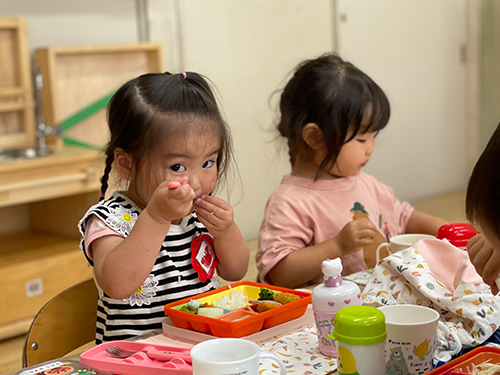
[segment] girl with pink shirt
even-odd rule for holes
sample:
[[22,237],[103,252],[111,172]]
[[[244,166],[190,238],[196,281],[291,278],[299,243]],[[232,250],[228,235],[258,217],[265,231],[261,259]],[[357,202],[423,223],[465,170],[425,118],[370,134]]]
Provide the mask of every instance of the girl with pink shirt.
[[260,281],[292,288],[322,282],[321,264],[325,259],[341,257],[345,275],[375,266],[375,249],[391,235],[406,233],[422,233],[435,235],[438,229],[445,221],[414,210],[409,204],[397,200],[390,188],[361,171],[369,160],[374,149],[375,136],[387,125],[390,115],[390,107],[387,97],[379,86],[363,72],[334,54],[326,54],[316,59],[305,61],[299,65],[281,95],[280,108],[281,117],[277,127],[280,134],[287,139],[292,170],[290,175],[284,176],[281,184],[268,200],[263,221],[259,232],[258,249],[256,258]]

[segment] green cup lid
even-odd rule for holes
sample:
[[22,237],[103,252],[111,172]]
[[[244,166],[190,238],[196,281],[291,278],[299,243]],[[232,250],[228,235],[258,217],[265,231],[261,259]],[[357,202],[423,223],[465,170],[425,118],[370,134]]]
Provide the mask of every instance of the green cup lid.
[[352,345],[365,346],[377,344],[385,341],[386,337],[385,317],[383,313],[374,307],[366,306],[351,306],[340,309],[335,315],[334,322],[334,333],[327,336],[331,339],[339,342]]

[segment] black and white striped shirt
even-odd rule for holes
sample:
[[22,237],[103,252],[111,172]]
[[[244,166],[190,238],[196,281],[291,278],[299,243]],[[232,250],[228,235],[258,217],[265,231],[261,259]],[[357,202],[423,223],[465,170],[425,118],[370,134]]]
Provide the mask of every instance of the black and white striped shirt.
[[[219,284],[217,274],[203,284],[199,278],[191,263],[191,241],[207,230],[193,212],[182,220],[179,225],[171,225],[167,235],[158,254],[157,259],[148,277],[140,288],[131,296],[122,300],[113,299],[106,295],[98,286],[99,292],[98,309],[96,329],[96,344],[105,341],[126,339],[162,328],[162,322],[165,318],[164,311],[164,305],[177,300],[218,288]],[[108,200],[100,202],[89,209],[79,224],[79,228],[82,235],[80,246],[90,264],[93,266],[93,261],[89,256],[84,241],[86,223],[90,215],[95,215],[110,228],[124,237],[128,235],[141,212],[122,192],[116,191]]]

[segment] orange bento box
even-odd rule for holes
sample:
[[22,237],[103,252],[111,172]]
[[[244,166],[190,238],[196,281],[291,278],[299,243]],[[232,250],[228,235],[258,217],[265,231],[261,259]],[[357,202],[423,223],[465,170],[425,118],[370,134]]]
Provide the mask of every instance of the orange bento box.
[[[267,329],[302,316],[311,302],[311,294],[308,292],[289,289],[270,285],[247,281],[241,281],[224,287],[177,301],[164,306],[165,313],[175,327],[207,333],[217,337],[225,337],[238,338],[256,333],[263,329]],[[198,300],[202,304],[206,303],[210,304],[224,296],[230,297],[232,291],[239,291],[250,300],[257,300],[262,286],[276,292],[291,293],[301,298],[294,301],[261,313],[253,313],[246,307],[233,310],[215,318],[198,315],[180,310],[182,306],[187,304],[192,300]]]

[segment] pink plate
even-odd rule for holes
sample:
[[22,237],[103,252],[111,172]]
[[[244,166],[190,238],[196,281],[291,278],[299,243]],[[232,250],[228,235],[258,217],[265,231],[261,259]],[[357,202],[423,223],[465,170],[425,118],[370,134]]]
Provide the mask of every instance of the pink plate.
[[[113,341],[103,343],[81,354],[80,359],[83,363],[114,374],[145,375],[192,375],[192,366],[181,357],[190,354],[190,348],[167,346],[128,341]],[[135,351],[137,352],[126,358],[120,358],[112,356],[105,351],[105,347],[114,345],[126,350]],[[170,352],[179,353],[179,357],[174,356],[169,360],[155,360],[151,358],[142,349],[152,353],[157,352]]]

